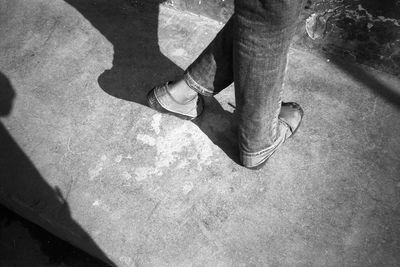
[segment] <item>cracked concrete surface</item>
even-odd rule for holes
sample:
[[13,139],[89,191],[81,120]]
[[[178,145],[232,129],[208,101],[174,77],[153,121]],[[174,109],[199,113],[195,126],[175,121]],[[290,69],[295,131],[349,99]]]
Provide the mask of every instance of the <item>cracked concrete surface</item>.
[[141,4],[125,1],[1,0],[0,5],[0,82],[1,86],[0,169],[0,202],[64,239],[94,255],[117,266],[394,266],[400,264],[400,166],[399,162],[400,144],[399,79],[387,74],[344,62],[336,58],[325,58],[294,48],[290,50],[289,69],[282,98],[300,103],[305,111],[305,118],[300,130],[272,157],[266,167],[259,171],[250,171],[237,164],[233,87],[228,88],[213,99],[207,99],[206,110],[200,121],[193,123],[157,113],[144,105],[145,95],[152,86],[174,78],[181,73],[209,42],[222,25],[214,21],[163,7],[159,10],[157,1]]

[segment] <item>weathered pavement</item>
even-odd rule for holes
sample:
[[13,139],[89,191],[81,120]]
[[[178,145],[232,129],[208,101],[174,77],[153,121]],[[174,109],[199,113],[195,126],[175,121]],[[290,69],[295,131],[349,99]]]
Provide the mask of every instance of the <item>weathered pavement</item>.
[[153,86],[175,77],[200,53],[221,26],[214,21],[154,5],[146,5],[125,1],[1,0],[0,5],[0,73],[1,98],[0,153],[0,201],[34,222],[94,255],[118,266],[392,266],[400,265],[400,141],[399,80],[386,74],[294,49],[290,51],[289,73],[285,85],[283,100],[300,102],[305,111],[305,118],[300,130],[270,160],[266,167],[259,171],[250,171],[237,165],[233,89],[229,87],[214,99],[209,99],[204,116],[196,124],[156,113],[144,105],[145,94]]

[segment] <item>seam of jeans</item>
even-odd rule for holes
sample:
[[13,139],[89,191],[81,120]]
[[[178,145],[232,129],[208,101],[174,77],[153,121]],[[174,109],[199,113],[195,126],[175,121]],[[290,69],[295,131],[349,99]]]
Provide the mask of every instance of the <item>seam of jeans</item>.
[[280,112],[282,103],[282,92],[283,90],[281,89],[279,94],[278,107],[275,113],[275,115],[272,124],[272,135],[275,141],[277,138],[277,133],[279,117]]
[[202,95],[207,96],[212,96],[213,94],[213,92],[200,85],[200,84],[195,81],[188,71],[186,71],[183,78],[187,85],[193,90]]
[[282,122],[283,121],[279,120],[279,116],[282,104],[282,97],[283,91],[285,84],[285,78],[287,77],[287,73],[288,67],[289,58],[290,57],[286,56],[285,65],[282,83],[281,84],[281,88],[279,93],[278,102],[278,107],[275,114],[272,126],[273,136],[274,139],[277,139],[276,135],[277,133],[278,125],[278,121]]

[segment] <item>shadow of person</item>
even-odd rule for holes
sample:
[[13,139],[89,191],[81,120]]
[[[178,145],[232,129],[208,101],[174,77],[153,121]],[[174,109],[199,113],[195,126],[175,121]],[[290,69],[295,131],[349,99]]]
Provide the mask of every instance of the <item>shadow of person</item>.
[[238,164],[240,164],[238,144],[237,141],[237,133],[238,121],[236,112],[232,113],[224,109],[218,101],[213,97],[205,97],[205,103],[207,107],[202,115],[198,118],[192,121],[197,125],[202,132],[208,136],[213,143],[217,146],[233,161]]
[[0,72],[0,117],[4,117],[9,115],[12,109],[13,102],[15,97],[15,93],[13,89],[11,84],[6,76]]
[[105,1],[105,0],[83,1],[79,0],[64,0],[82,14],[113,46],[114,50],[113,67],[100,75],[98,82],[101,88],[107,93],[118,98],[146,105],[146,94],[153,87],[169,80],[173,80],[183,73],[183,70],[161,53],[158,42],[158,26],[159,4],[164,1],[160,0],[132,1],[122,0]]
[[[0,121],[0,202],[7,207],[29,220],[40,225],[48,231],[80,248],[113,266],[112,262],[96,244],[90,236],[83,230],[81,226],[72,219],[69,206],[61,192],[57,187],[53,189],[44,179],[10,134],[4,125]],[[7,77],[0,72],[0,117],[5,117],[9,115],[12,109],[16,93]],[[42,250],[45,250],[46,244],[42,244]]]
[[[136,1],[120,0],[109,1],[103,0],[84,1],[76,0],[64,0],[82,14],[96,29],[112,43],[114,50],[113,67],[100,75],[98,81],[101,88],[107,93],[118,98],[146,105],[146,93],[155,86],[182,77],[183,70],[161,53],[158,41],[158,29],[159,5],[164,0],[148,0],[140,4]],[[196,124],[203,132],[233,160],[237,162],[236,141],[232,143],[229,128],[226,136],[222,131],[214,131],[219,127],[221,118],[231,119],[229,113],[224,110],[215,99],[211,98],[208,102],[205,114]],[[210,116],[216,114],[220,116]]]

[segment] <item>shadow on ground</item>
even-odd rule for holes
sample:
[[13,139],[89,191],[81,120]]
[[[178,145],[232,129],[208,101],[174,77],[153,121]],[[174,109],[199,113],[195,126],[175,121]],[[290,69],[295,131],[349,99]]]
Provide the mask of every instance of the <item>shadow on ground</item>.
[[[0,198],[2,203],[11,208],[16,212],[33,221],[42,225],[47,225],[46,229],[59,236],[62,236],[70,242],[77,246],[86,248],[85,250],[105,261],[111,264],[113,263],[108,258],[92,239],[71,216],[70,210],[68,204],[58,188],[52,188],[44,179],[30,160],[8,132],[4,125],[0,123]],[[0,117],[5,117],[10,114],[16,95],[11,83],[5,75],[0,72]],[[7,255],[3,255],[0,259],[0,266],[7,266]],[[44,253],[50,249],[48,244],[42,243],[41,248]],[[46,212],[50,211],[51,218],[42,218],[40,214]]]
[[[110,95],[115,97],[147,106],[146,99],[147,92],[155,86],[170,81],[175,80],[183,74],[183,70],[168,58],[160,50],[158,36],[159,5],[165,0],[149,0],[145,2],[121,0],[110,1],[100,0],[87,1],[71,0],[64,0],[82,14],[113,46],[114,50],[113,67],[99,76],[98,81],[101,88]],[[232,113],[225,111],[215,98],[207,98],[207,111],[195,124],[208,136],[213,143],[221,148],[227,156],[237,163],[239,162],[237,148],[236,136],[231,133],[224,134],[223,132],[215,131],[215,126],[220,124],[220,118],[234,122],[234,117]],[[209,116],[211,113],[218,116]]]
[[104,263],[54,236],[38,226],[24,219],[1,205],[0,206],[0,265],[5,267],[10,266],[22,267],[23,266],[50,266],[54,267],[58,266],[89,267],[105,267],[109,266]]
[[107,93],[118,98],[146,105],[146,95],[149,89],[169,79],[174,79],[184,72],[174,63],[161,53],[158,43],[158,26],[159,4],[163,1],[159,0],[150,0],[143,3],[137,3],[141,1],[116,0],[112,1],[96,0],[90,1],[66,0],[66,2],[72,6],[78,11],[113,45],[114,51],[113,65],[111,69],[102,73],[98,79],[100,87]]

